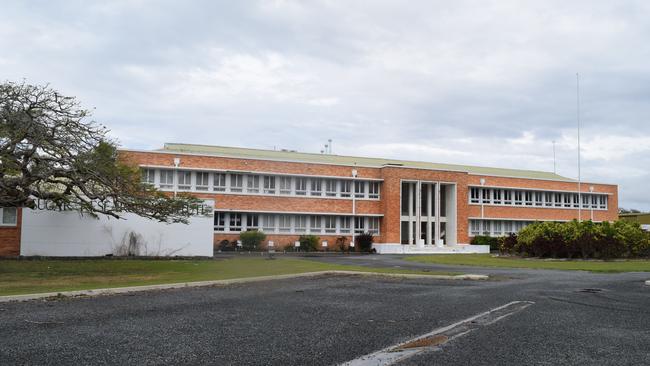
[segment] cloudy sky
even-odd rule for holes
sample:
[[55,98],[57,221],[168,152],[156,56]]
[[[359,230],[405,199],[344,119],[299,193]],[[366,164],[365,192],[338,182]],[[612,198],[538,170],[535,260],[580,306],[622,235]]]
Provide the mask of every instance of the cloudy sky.
[[576,72],[580,73],[581,96],[583,177],[589,181],[620,184],[621,206],[650,210],[648,189],[650,158],[650,4],[646,1],[264,1],[9,1],[4,1],[0,13],[0,79],[48,84],[65,94],[77,96],[86,108],[94,108],[94,118],[109,127],[124,147],[142,149],[159,148],[165,141],[265,148],[286,148],[318,153],[328,138],[333,139],[334,153],[553,171],[553,140],[557,142],[557,171],[564,176],[577,178]]

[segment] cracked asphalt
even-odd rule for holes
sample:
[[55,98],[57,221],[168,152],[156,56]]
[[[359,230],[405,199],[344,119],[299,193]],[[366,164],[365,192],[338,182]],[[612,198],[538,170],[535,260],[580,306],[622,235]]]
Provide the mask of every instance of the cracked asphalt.
[[650,286],[643,285],[650,273],[598,274],[584,272],[483,268],[412,263],[395,256],[333,256],[309,259],[366,266],[416,268],[493,275],[494,281],[450,281],[337,275],[215,287],[193,288],[85,298],[0,304],[0,365],[127,365],[201,365],[336,365],[516,300],[531,301],[535,304],[495,323],[480,327],[467,334],[404,361],[401,365],[650,365]]

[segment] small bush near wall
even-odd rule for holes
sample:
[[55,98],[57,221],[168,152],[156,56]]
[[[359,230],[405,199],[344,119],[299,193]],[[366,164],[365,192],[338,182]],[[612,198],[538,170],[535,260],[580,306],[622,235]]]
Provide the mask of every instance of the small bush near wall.
[[526,256],[564,258],[596,258],[605,259],[625,257],[629,258],[650,256],[650,234],[642,230],[639,224],[625,221],[594,223],[590,221],[579,222],[575,220],[567,223],[545,222],[537,222],[526,227],[519,232],[515,243],[501,239],[501,248],[503,252]]
[[299,250],[309,252],[318,250],[318,244],[319,246],[320,239],[318,236],[312,235],[301,235],[299,238],[300,246]]
[[336,239],[336,243],[335,244],[337,249],[342,252],[345,252],[348,248],[347,242],[348,240],[346,236],[341,236]]
[[255,230],[243,232],[240,235],[240,239],[242,243],[242,250],[257,250],[261,249],[261,243],[266,239],[266,235],[262,232]]
[[355,237],[355,243],[356,249],[357,247],[360,252],[370,252],[372,248],[373,240],[374,240],[373,235],[368,232],[365,232]]
[[499,238],[499,251],[502,253],[512,253],[518,241],[517,235],[513,233],[511,233],[506,236],[500,237]]
[[474,236],[471,241],[470,244],[475,245],[487,245],[489,246],[491,251],[499,250],[500,238],[498,237],[482,236],[478,235],[480,236]]

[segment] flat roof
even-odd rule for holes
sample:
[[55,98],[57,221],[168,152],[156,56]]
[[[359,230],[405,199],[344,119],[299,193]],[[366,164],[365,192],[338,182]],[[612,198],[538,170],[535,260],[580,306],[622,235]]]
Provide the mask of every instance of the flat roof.
[[436,163],[417,161],[400,160],[364,157],[345,156],[332,154],[305,153],[285,150],[270,150],[246,148],[176,143],[165,143],[163,148],[155,151],[164,152],[171,152],[238,158],[270,160],[339,165],[373,167],[379,168],[390,166],[436,170],[465,172],[476,175],[496,176],[520,178],[575,182],[577,181],[551,172],[474,166]]

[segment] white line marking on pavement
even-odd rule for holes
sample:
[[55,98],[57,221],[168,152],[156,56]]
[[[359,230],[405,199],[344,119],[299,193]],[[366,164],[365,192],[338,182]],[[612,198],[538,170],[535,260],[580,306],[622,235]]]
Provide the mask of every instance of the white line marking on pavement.
[[420,353],[440,349],[440,346],[452,340],[465,335],[481,327],[492,324],[528,307],[535,303],[530,301],[514,301],[489,310],[444,327],[433,330],[433,331],[409,340],[388,347],[342,364],[342,366],[384,366],[391,365]]

